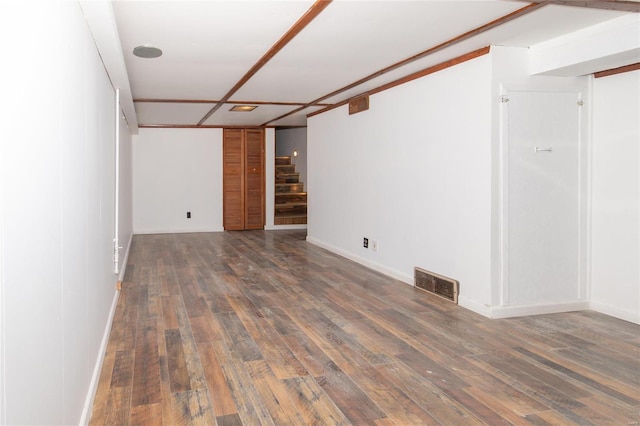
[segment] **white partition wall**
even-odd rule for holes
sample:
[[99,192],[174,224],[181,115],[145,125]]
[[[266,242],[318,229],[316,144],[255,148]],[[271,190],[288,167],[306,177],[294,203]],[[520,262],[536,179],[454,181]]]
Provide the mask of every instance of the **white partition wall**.
[[[482,312],[491,304],[491,285],[491,57],[487,55],[372,96],[369,111],[349,116],[346,106],[310,118],[308,122],[308,177],[309,209],[308,240],[387,273],[408,283],[412,283],[413,266],[418,266],[461,281],[460,304]],[[377,251],[363,248],[363,237],[377,243]]]
[[[116,297],[115,285],[118,277],[113,273],[115,120],[115,93],[98,54],[78,3],[62,1],[0,2],[0,32],[3,42],[3,78],[8,109],[3,111],[0,169],[1,185],[0,260],[2,373],[0,377],[0,424],[79,424],[91,395],[93,375],[101,358],[101,348]],[[131,202],[121,202],[121,238],[128,240],[131,234]],[[123,166],[121,184],[130,188],[130,159],[125,146],[121,160]],[[123,129],[124,146],[130,140]]]
[[591,295],[591,308],[636,323],[640,323],[640,92],[640,71],[594,79],[593,86],[594,108],[593,115],[592,172]]
[[[222,231],[222,129],[140,129],[139,134],[133,137],[133,163],[134,233],[208,232]],[[191,212],[191,217],[187,218],[187,212]]]

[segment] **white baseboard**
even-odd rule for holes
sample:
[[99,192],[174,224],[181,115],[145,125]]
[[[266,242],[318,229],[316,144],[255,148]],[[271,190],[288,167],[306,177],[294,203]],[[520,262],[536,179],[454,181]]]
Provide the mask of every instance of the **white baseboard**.
[[214,227],[216,228],[207,228],[185,229],[134,229],[134,234],[144,235],[159,234],[164,234],[187,233],[203,233],[220,232],[224,232],[224,228]]
[[494,319],[544,314],[568,312],[574,311],[587,310],[589,309],[589,301],[570,301],[572,302],[554,303],[531,305],[505,306],[495,306],[490,308],[490,318],[496,318]]
[[408,275],[396,270],[356,255],[319,240],[313,237],[307,236],[306,240],[310,243],[325,249],[369,268],[395,279],[403,282],[412,286],[414,285],[414,278],[412,275]]
[[595,301],[589,301],[589,308],[594,311],[636,324],[640,324],[640,311],[629,310],[610,305]]
[[111,328],[117,305],[120,292],[116,290],[114,297],[101,343],[93,373],[80,420],[80,425],[88,425],[92,412],[94,400],[96,394],[103,363],[109,338]]

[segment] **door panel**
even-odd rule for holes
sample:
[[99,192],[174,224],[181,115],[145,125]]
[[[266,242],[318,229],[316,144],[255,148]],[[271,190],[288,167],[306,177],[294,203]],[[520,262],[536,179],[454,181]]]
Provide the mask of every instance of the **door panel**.
[[507,207],[508,211],[507,240],[507,305],[525,305],[573,301],[579,298],[580,239],[579,124],[578,93],[534,92],[513,92],[509,94],[508,113],[507,154]]
[[264,225],[264,143],[263,130],[258,130],[248,129],[246,132],[246,150],[245,157],[246,161],[245,166],[246,173],[245,190],[245,229],[263,229]]
[[225,230],[240,230],[244,229],[244,198],[243,194],[244,180],[244,149],[242,129],[224,129],[223,134],[223,225]]

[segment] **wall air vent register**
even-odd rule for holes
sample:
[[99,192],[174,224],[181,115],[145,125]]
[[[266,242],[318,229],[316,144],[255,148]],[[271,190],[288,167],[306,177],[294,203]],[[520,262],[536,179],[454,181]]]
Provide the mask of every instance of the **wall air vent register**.
[[457,304],[458,302],[459,285],[458,281],[452,279],[417,267],[414,268],[415,287],[443,298]]

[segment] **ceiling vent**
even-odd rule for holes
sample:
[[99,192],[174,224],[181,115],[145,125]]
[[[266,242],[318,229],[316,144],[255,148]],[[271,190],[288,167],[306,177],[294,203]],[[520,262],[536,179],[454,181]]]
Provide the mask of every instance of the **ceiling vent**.
[[230,107],[230,111],[237,112],[250,112],[257,108],[257,106],[247,105],[236,105],[231,108]]
[[415,287],[422,290],[433,294],[457,304],[458,302],[459,283],[457,281],[423,269],[414,267]]
[[369,95],[362,95],[349,100],[349,115],[350,115],[365,111],[369,109]]
[[149,45],[143,45],[133,48],[133,54],[138,57],[145,58],[156,58],[162,56],[162,50],[156,47]]

